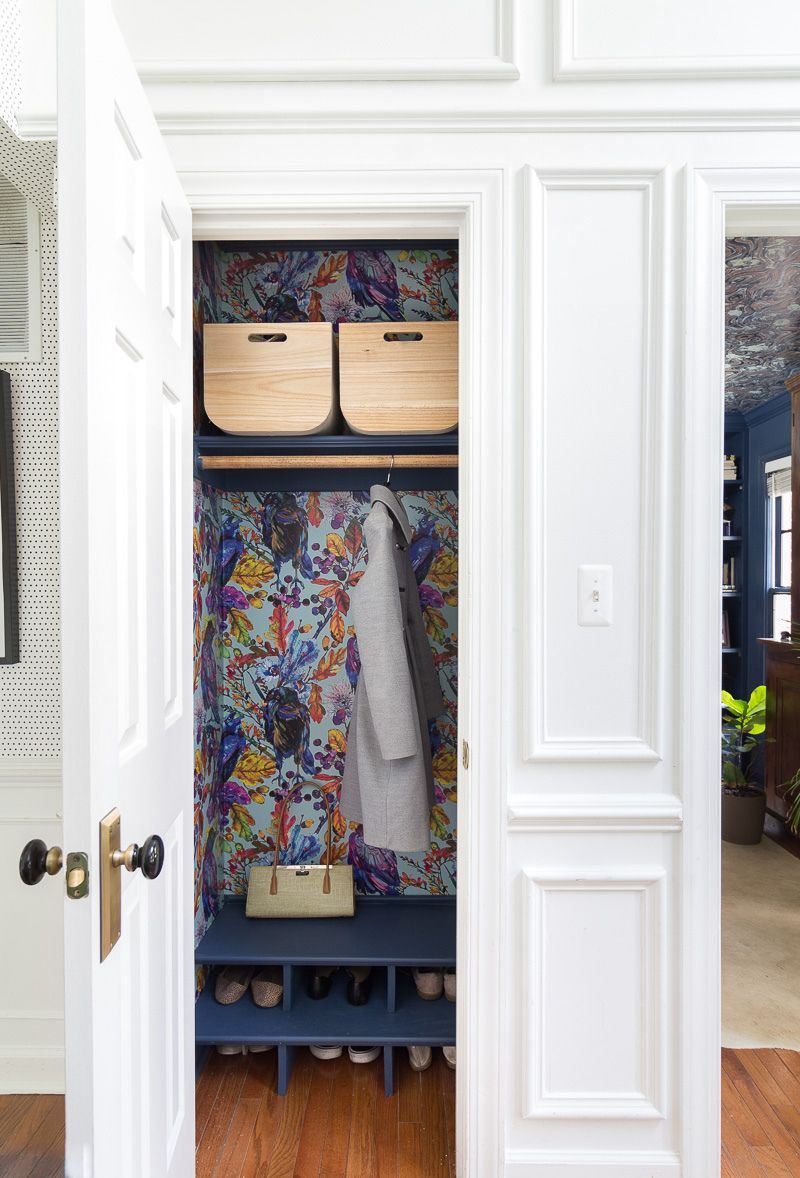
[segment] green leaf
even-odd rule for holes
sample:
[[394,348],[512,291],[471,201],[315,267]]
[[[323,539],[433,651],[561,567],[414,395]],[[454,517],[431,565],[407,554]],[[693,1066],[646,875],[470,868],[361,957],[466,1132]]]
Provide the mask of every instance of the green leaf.
[[[754,737],[764,732],[766,728],[766,723],[757,723],[747,727],[750,735]],[[753,743],[755,744],[755,740]]]
[[427,262],[427,256],[426,252],[415,248],[414,252],[415,258],[420,262]]
[[748,707],[750,711],[754,709],[759,705],[763,708],[766,704],[766,687],[762,685],[753,690],[751,694]]

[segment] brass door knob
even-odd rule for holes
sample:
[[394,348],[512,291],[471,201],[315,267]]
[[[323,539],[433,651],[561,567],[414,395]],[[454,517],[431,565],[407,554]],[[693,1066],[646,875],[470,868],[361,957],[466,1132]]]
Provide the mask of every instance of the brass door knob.
[[56,875],[62,868],[62,852],[60,847],[47,848],[46,844],[39,838],[28,842],[22,852],[19,863],[19,873],[22,880],[25,884],[32,886],[36,884],[46,875]]
[[125,867],[130,873],[140,869],[147,879],[155,879],[161,872],[164,860],[164,845],[162,839],[156,835],[148,837],[140,848],[138,844],[130,844],[127,848],[114,850],[111,854],[111,862],[113,867]]

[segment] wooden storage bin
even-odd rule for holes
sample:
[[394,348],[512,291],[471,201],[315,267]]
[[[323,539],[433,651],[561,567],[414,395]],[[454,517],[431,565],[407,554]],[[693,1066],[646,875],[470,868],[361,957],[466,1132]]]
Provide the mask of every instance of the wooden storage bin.
[[328,323],[245,323],[241,324],[205,324],[203,331],[204,361],[204,402],[208,418],[224,432],[247,435],[300,435],[332,432],[338,422],[338,408],[334,377],[332,324]]
[[340,398],[343,416],[353,432],[365,434],[450,432],[458,425],[458,322],[364,323],[341,323],[339,331]]

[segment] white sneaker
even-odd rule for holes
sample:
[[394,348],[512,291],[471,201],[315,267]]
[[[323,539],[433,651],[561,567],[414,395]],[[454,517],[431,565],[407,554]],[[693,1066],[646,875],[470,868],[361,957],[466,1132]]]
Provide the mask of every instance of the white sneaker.
[[269,1051],[275,1048],[276,1044],[248,1044],[245,1048],[245,1053],[255,1054]]
[[454,1046],[443,1046],[442,1049],[445,1060],[449,1068],[455,1070],[456,1066],[456,1047]]
[[323,1060],[336,1059],[342,1055],[343,1049],[343,1045],[321,1045],[313,1044],[309,1046],[310,1053],[316,1058]]
[[371,1062],[378,1058],[382,1050],[381,1046],[348,1046],[348,1053],[350,1060],[355,1063],[364,1064]]
[[414,967],[412,973],[418,996],[425,1000],[436,1000],[441,997],[443,990],[443,970],[423,967],[419,968]]
[[432,1050],[430,1046],[414,1045],[407,1046],[410,1067],[417,1072],[422,1072],[431,1066],[432,1060]]
[[246,1047],[241,1044],[223,1044],[221,1045],[216,1045],[216,1050],[219,1055],[229,1056],[242,1054],[246,1054]]

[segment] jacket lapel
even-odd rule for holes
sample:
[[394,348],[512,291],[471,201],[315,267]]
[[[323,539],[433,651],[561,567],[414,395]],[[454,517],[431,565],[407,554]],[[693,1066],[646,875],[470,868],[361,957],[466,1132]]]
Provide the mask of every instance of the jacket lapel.
[[411,543],[412,529],[404,508],[391,490],[383,485],[377,484],[371,487],[370,492],[372,506],[379,501],[385,505],[399,525],[407,543]]

